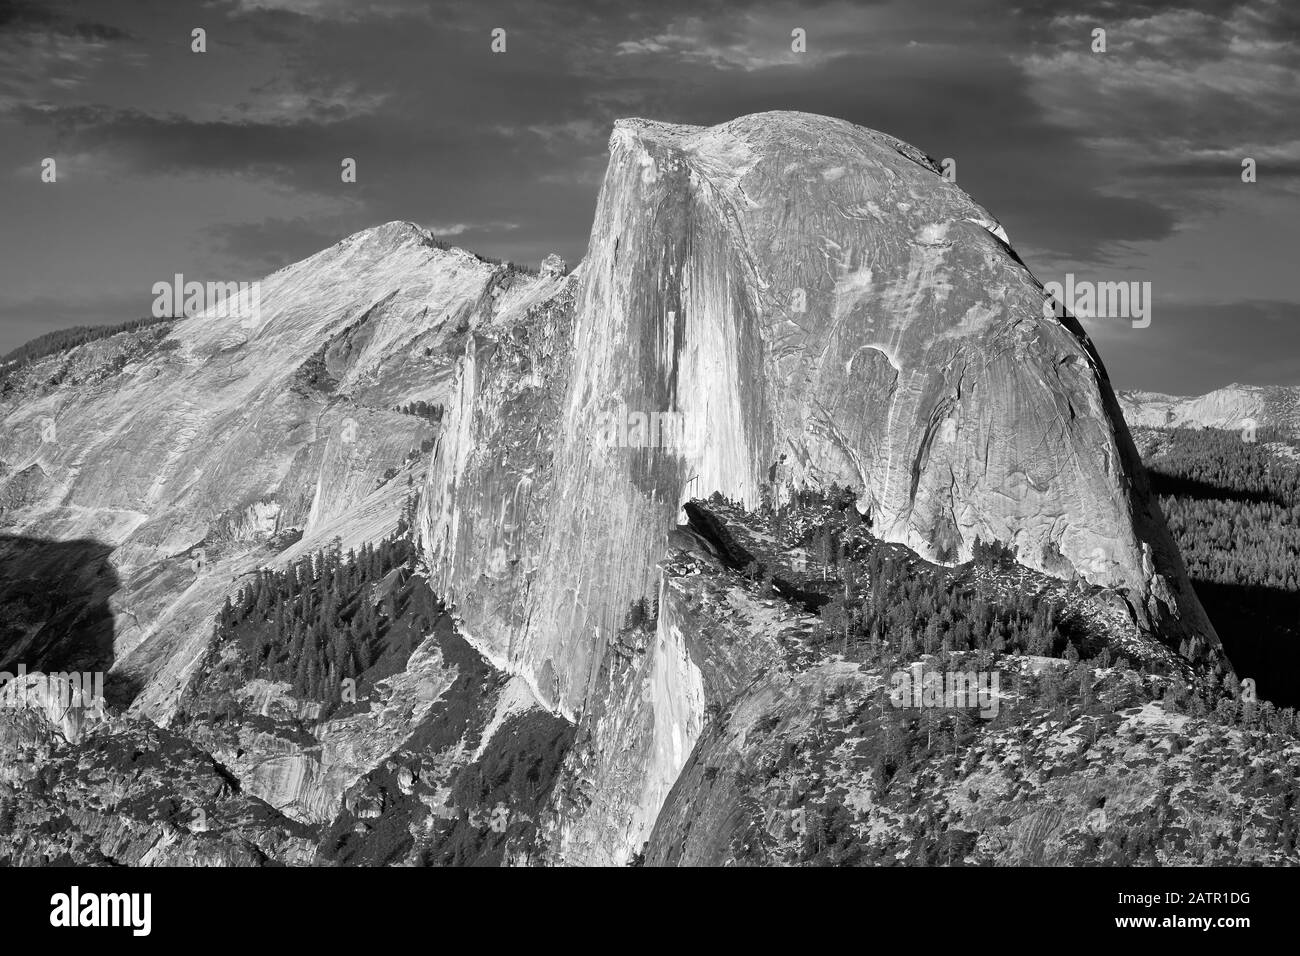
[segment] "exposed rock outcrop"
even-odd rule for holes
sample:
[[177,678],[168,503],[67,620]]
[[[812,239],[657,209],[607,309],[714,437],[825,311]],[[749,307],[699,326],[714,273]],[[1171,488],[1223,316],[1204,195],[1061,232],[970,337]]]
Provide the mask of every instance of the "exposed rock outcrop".
[[[854,486],[879,533],[940,561],[967,559],[976,536],[1013,543],[1028,566],[1124,589],[1141,625],[1177,644],[1189,636],[1204,653],[1218,645],[1154,502],[1101,363],[1075,320],[1043,317],[1044,292],[1009,247],[999,224],[912,146],[845,122],[797,113],[763,113],[707,129],[627,119],[616,124],[588,253],[577,280],[570,358],[543,374],[542,389],[563,399],[558,418],[537,425],[539,452],[528,466],[493,464],[510,426],[498,412],[505,365],[488,371],[478,350],[463,359],[455,415],[430,472],[426,520],[428,557],[453,604],[472,594],[467,627],[481,647],[530,679],[547,703],[575,717],[593,692],[592,680],[630,602],[658,591],[658,565],[683,500],[717,491],[747,504],[802,484]],[[539,550],[499,584],[486,572],[483,544],[528,468],[546,473],[546,500],[532,496],[521,526]],[[676,439],[609,441],[611,419],[624,424],[638,414],[666,416]]]
[[[424,472],[420,449],[437,431],[429,418],[399,411],[412,403],[445,404],[452,364],[478,330],[505,324],[534,297],[549,295],[565,281],[559,276],[532,276],[441,245],[420,227],[395,221],[357,234],[261,281],[258,309],[236,314],[207,313],[90,343],[10,373],[0,403],[0,521],[22,547],[0,547],[0,585],[10,589],[30,577],[36,542],[66,543],[84,538],[90,551],[106,553],[114,580],[109,615],[111,645],[101,657],[119,686],[129,686],[136,711],[164,723],[207,648],[213,615],[240,578],[260,566],[279,566],[338,537],[345,548],[390,534]],[[35,671],[56,648],[28,642],[18,659]],[[291,528],[302,540],[283,552],[284,536]],[[41,632],[47,643],[58,627]]]

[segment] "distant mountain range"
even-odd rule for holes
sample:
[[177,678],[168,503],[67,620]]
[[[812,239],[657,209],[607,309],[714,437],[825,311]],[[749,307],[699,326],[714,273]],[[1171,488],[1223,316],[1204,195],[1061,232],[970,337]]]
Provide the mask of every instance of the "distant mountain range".
[[1125,419],[1131,427],[1202,427],[1230,429],[1240,429],[1253,422],[1256,428],[1276,428],[1293,435],[1300,426],[1300,386],[1254,386],[1235,383],[1200,396],[1184,397],[1137,390],[1121,391],[1117,395]]

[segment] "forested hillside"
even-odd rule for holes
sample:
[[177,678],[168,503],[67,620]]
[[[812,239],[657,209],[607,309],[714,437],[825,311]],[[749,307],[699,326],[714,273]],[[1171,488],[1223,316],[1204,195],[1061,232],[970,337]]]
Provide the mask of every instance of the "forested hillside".
[[1294,458],[1296,446],[1263,429],[1249,442],[1237,431],[1210,429],[1171,429],[1138,433],[1153,485],[1201,599],[1240,677],[1256,679],[1259,695],[1284,705],[1300,705],[1300,581],[1300,463]]
[[283,570],[262,570],[232,598],[227,598],[215,624],[215,650],[232,639],[241,643],[242,680],[258,678],[290,684],[294,697],[324,703],[328,714],[343,703],[344,681],[351,680],[360,697],[373,682],[401,670],[414,649],[431,629],[441,610],[428,587],[412,577],[413,543],[403,533],[343,555],[336,547],[307,556]]
[[80,326],[52,331],[39,336],[0,357],[0,374],[13,366],[17,366],[91,342],[124,332],[129,332],[166,322],[173,321],[171,317],[147,317],[116,324],[90,327]]

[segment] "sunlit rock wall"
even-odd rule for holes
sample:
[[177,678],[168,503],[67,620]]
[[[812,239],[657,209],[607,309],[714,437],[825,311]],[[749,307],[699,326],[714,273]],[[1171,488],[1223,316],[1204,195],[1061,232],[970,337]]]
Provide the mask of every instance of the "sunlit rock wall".
[[[887,136],[837,120],[795,113],[765,113],[706,129],[632,120],[617,123],[585,262],[576,283],[571,355],[555,430],[547,507],[530,504],[528,522],[539,543],[521,609],[483,614],[470,626],[476,637],[533,680],[542,698],[571,716],[580,713],[602,653],[633,600],[657,593],[656,565],[683,500],[717,491],[754,506],[767,483],[776,495],[801,484],[854,486],[877,532],[936,560],[965,560],[977,536],[1013,543],[1028,566],[1126,589],[1136,621],[1176,641],[1192,635],[1203,649],[1218,645],[1158,512],[1100,361],[1076,321],[1045,314],[1043,290],[1010,248],[998,223],[915,149]],[[434,494],[432,507],[444,510],[430,543],[434,561],[463,567],[443,580],[463,596],[477,586],[467,563],[484,561],[482,528],[472,543],[446,494]],[[505,501],[515,472],[478,475],[473,493],[448,448],[431,484]],[[474,424],[457,454],[491,457],[493,430]],[[643,427],[637,416],[669,416],[672,438]]]

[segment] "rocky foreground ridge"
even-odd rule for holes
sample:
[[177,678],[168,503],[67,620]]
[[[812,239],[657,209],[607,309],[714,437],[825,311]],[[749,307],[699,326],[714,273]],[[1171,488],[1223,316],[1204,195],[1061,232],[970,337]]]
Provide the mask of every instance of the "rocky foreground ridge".
[[[224,862],[418,863],[590,863],[732,861],[715,846],[681,854],[683,800],[743,700],[761,688],[765,714],[795,706],[782,673],[855,670],[860,699],[886,678],[881,660],[828,644],[827,589],[777,577],[776,566],[817,547],[814,529],[788,539],[769,526],[811,491],[853,488],[850,505],[833,509],[879,547],[898,547],[922,568],[971,566],[979,540],[1003,542],[1019,560],[998,601],[1025,587],[1093,595],[1068,637],[1045,635],[1025,657],[1123,655],[1150,693],[1155,677],[1190,687],[1227,667],[1159,514],[1103,367],[1077,322],[1043,317],[1043,292],[1012,251],[1001,227],[914,148],[877,132],[809,114],[762,113],[708,129],[630,120],[617,123],[586,260],[569,275],[553,264],[536,275],[445,247],[410,223],[370,229],[266,279],[257,323],[198,316],[81,346],[10,373],[0,397],[0,501],[5,527],[3,575],[10,591],[0,668],[109,667],[109,713],[68,735],[26,714],[3,735],[10,818],[45,819],[46,838],[9,831],[15,861],[95,852],[118,862],[192,861],[207,832],[232,840]],[[358,703],[320,705],[309,682],[267,679],[263,654],[328,594],[345,622],[371,606],[385,665],[367,664]],[[173,759],[193,762],[209,801],[197,830],[190,805],[141,807],[112,824],[92,822],[130,795],[79,777],[82,749],[138,734],[160,755],[152,783],[166,787]],[[397,536],[415,546],[374,591],[363,573],[302,561]],[[781,545],[763,561],[718,530],[723,514]],[[289,568],[295,582],[277,606],[239,591]],[[653,444],[622,429],[638,414],[660,416],[679,437]],[[43,605],[35,571],[69,582],[69,601]],[[883,623],[874,640],[904,648],[912,622]],[[218,638],[212,623],[232,595],[237,612]]]

